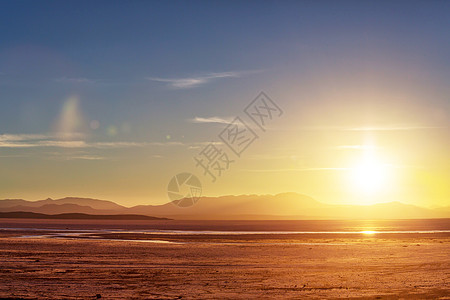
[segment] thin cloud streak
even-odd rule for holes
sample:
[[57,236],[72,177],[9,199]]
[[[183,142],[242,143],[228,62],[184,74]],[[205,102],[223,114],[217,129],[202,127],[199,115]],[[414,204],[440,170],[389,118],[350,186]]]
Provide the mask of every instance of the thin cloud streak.
[[254,71],[235,71],[227,72],[209,73],[204,75],[181,78],[169,78],[151,77],[147,77],[148,80],[159,82],[166,83],[169,88],[176,89],[188,89],[198,87],[202,85],[206,84],[214,80],[220,79],[233,78],[238,78],[250,74],[262,72],[259,69]]
[[223,118],[214,116],[212,117],[205,117],[207,118],[201,117],[196,117],[192,119],[188,119],[189,122],[194,123],[213,123],[224,124],[228,124],[232,122],[233,118]]
[[83,156],[76,156],[68,157],[69,160],[104,160],[107,158],[99,156],[81,155]]
[[419,126],[385,126],[363,127],[337,126],[306,126],[298,128],[274,128],[275,130],[290,131],[400,131],[419,130],[442,129],[449,127],[437,126],[423,126],[417,125]]
[[[160,142],[124,142],[120,141],[116,142],[87,142],[84,140],[79,139],[69,140],[61,140],[58,135],[30,134],[4,134],[0,136],[0,148],[22,148],[45,147],[70,148],[96,148],[100,149],[117,148],[127,148],[153,146],[162,147],[183,146],[198,147],[209,144],[209,142],[198,142],[186,143],[174,141]],[[74,134],[73,137],[78,137],[78,134]]]
[[54,79],[55,82],[64,83],[78,83],[76,84],[85,83],[95,83],[95,81],[91,79],[81,77],[77,78],[63,77],[59,78]]
[[414,130],[433,129],[439,129],[444,127],[432,126],[387,126],[385,127],[361,127],[351,128],[347,130],[358,131],[397,131]]
[[[349,167],[313,167],[309,168],[296,168],[288,169],[290,168],[282,169],[244,169],[239,171],[248,172],[255,172],[259,173],[270,172],[297,172],[318,171],[346,171],[354,169],[355,168]],[[419,166],[405,165],[389,164],[384,164],[384,166],[392,168],[422,168]]]
[[240,171],[247,172],[256,172],[260,173],[269,172],[296,172],[315,171],[334,171],[347,170],[350,168],[300,168],[296,169],[244,169]]
[[[233,121],[236,117],[223,118],[221,117],[214,116],[210,117],[195,117],[191,119],[187,119],[186,121],[191,123],[202,124],[222,124],[227,125],[233,122]],[[256,124],[252,123],[247,123],[246,125],[251,128],[253,129],[257,129],[259,128]]]
[[340,146],[333,147],[340,150],[369,150],[379,148],[379,147],[372,145],[340,145]]
[[[56,135],[42,134],[2,134],[0,137],[0,148],[20,148],[43,147],[49,147],[72,148],[82,148],[87,146],[86,142],[82,140],[61,140],[59,139],[61,135],[57,134]],[[64,137],[71,138],[79,138],[83,136],[82,134],[71,134]]]
[[61,140],[62,134],[5,134],[0,135],[0,148],[21,148],[44,147],[71,148],[87,148],[91,147],[96,148],[106,148],[129,147],[145,145],[142,143],[116,142],[110,143],[103,143],[99,142],[93,143],[89,143],[81,139],[84,135],[75,133],[68,135],[64,135],[64,139]]
[[35,134],[1,134],[0,137],[0,142],[7,141],[17,141],[34,140],[38,140],[45,139],[49,138],[49,135]]

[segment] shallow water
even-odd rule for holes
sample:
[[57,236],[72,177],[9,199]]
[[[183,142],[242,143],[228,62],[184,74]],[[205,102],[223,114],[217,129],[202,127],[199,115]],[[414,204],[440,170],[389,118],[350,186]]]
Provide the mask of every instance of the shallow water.
[[133,231],[137,230],[148,231],[164,230],[173,231],[186,231],[245,232],[347,232],[380,231],[386,232],[391,231],[411,231],[415,232],[430,231],[450,230],[450,219],[428,219],[406,220],[264,220],[255,220],[243,221],[235,220],[225,221],[219,220],[215,221],[209,220],[194,221],[174,220],[157,220],[153,221],[133,220],[48,220],[26,219],[0,219],[0,228],[18,228],[37,229],[41,230],[46,229],[63,229],[66,231],[74,230],[78,231],[101,230],[111,229],[118,230],[129,230]]
[[[287,221],[179,221],[175,220],[155,221],[64,220],[42,220],[2,219],[0,223],[0,231],[11,233],[17,233],[16,237],[20,238],[97,239],[116,241],[135,241],[155,243],[210,243],[215,241],[205,241],[205,239],[222,237],[228,239],[250,240],[255,239],[270,240],[271,245],[278,242],[272,240],[284,239],[284,243],[293,243],[287,239],[304,239],[317,237],[334,238],[334,239],[351,237],[356,238],[379,237],[388,238],[392,236],[412,237],[423,236],[450,235],[450,219],[414,220],[321,220],[313,221],[309,220]],[[200,241],[195,237],[205,237]],[[266,242],[259,241],[258,244],[266,244]],[[326,243],[330,245],[340,243]],[[308,242],[299,244],[312,244]],[[222,244],[228,243],[224,240]]]

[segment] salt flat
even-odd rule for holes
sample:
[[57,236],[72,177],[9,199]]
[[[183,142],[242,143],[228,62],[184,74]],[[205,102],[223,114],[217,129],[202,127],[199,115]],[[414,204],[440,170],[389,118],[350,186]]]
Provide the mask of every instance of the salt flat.
[[[36,236],[42,232],[20,230],[0,231],[0,297],[52,299],[95,299],[97,294],[106,299],[213,299],[286,298],[290,299],[311,298],[325,298],[330,299],[342,297],[380,299],[417,298],[448,299],[450,295],[450,237],[449,233],[396,235],[326,235],[261,235],[255,234],[235,235],[183,235],[153,234],[149,237],[131,233],[86,237],[64,236],[60,238]],[[168,241],[173,243],[153,243],[141,242],[150,239]]]

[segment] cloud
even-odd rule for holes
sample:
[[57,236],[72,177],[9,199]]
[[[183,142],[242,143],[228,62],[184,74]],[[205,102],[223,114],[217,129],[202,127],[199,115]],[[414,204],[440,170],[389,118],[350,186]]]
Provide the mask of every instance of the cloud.
[[[413,125],[388,125],[384,126],[363,126],[359,127],[341,126],[307,126],[295,129],[293,130],[297,130],[316,131],[314,130],[323,131],[329,130],[338,131],[401,131],[418,130],[437,129],[441,129],[446,127],[435,126]],[[293,129],[288,129],[291,130]]]
[[189,150],[195,150],[203,148],[210,144],[215,145],[219,145],[217,146],[223,145],[223,142],[212,141],[210,142],[197,142],[191,143],[187,145]]
[[1,134],[0,137],[0,142],[7,141],[17,141],[32,140],[36,140],[45,139],[49,137],[48,135],[36,134]]
[[86,142],[82,141],[40,141],[34,144],[34,145],[38,147],[51,147],[70,148],[84,148],[87,146]]
[[76,156],[68,157],[68,159],[73,160],[102,160],[106,159],[105,157],[89,155],[82,155],[80,156]]
[[0,135],[0,148],[24,148],[33,147],[36,145],[49,138],[49,136],[47,135],[35,134],[4,134]]
[[[353,169],[353,167],[307,167],[303,168],[294,168],[266,169],[242,169],[239,171],[244,172],[249,172],[262,173],[269,172],[267,173],[288,172],[308,172],[313,171],[311,172],[322,171],[348,171]],[[421,166],[413,165],[390,164],[384,164],[385,167],[394,168],[422,168]]]
[[148,145],[148,143],[142,142],[97,142],[95,143],[91,143],[87,144],[88,147],[99,148],[123,148],[138,147],[142,147]]
[[10,142],[0,141],[0,148],[26,148],[33,147],[36,145],[29,143],[18,143]]
[[67,139],[66,135],[62,140],[60,134],[51,135],[41,134],[4,134],[0,135],[0,148],[22,148],[45,147],[70,148],[95,148],[99,149],[116,148],[126,148],[152,146],[162,147],[183,146],[197,146],[199,147],[210,143],[206,142],[199,142],[185,143],[176,141],[156,142],[125,142],[121,141],[113,142],[88,142],[83,139],[84,135],[74,133],[69,136],[73,139]]
[[323,168],[310,168],[282,169],[244,169],[240,171],[249,172],[296,172],[315,171],[334,171],[347,170],[350,168],[332,167],[328,167]]
[[0,141],[0,148],[22,148],[45,147],[68,148],[119,148],[140,147],[152,144],[153,143],[141,143],[119,142],[112,142],[104,143],[100,142],[96,143],[90,143],[80,140],[69,141],[53,140],[45,140],[43,141],[28,141],[24,142],[6,141]]
[[[43,147],[73,148],[87,148],[91,147],[96,148],[106,148],[129,147],[145,145],[147,143],[139,143],[119,142],[105,143],[99,142],[93,143],[89,143],[82,139],[84,135],[76,133],[68,135],[63,135],[58,133],[53,135],[49,134],[4,134],[0,135],[0,148],[20,148]],[[61,139],[62,135],[64,139]]]
[[185,89],[194,88],[208,83],[214,80],[220,79],[233,78],[238,78],[250,74],[261,72],[262,71],[255,70],[253,71],[234,71],[228,72],[208,73],[204,75],[181,78],[167,78],[151,77],[147,77],[148,80],[166,83],[169,88],[176,89]]
[[[79,148],[86,147],[86,143],[82,140],[59,140],[59,135],[37,134],[2,134],[0,137],[0,148],[19,148],[42,147],[50,147],[73,148]],[[74,138],[79,138],[83,135],[75,133],[70,135],[69,137]]]
[[71,78],[69,77],[60,77],[62,78],[58,78],[54,79],[55,82],[66,83],[78,83],[76,84],[83,83],[95,83],[95,81],[91,79],[80,77]]
[[388,126],[368,127],[361,127],[349,128],[346,130],[359,131],[396,131],[413,130],[434,129],[442,128],[443,127],[429,126],[410,126],[406,125],[406,126],[401,125],[399,126]]
[[[191,119],[187,119],[187,122],[201,124],[222,124],[227,125],[231,124],[236,117],[227,117],[225,118],[214,116],[210,117],[195,117]],[[247,122],[246,121],[245,125],[253,129],[259,129],[258,125],[254,124],[256,123]]]
[[287,159],[294,160],[301,159],[301,157],[296,155],[288,154],[278,154],[268,153],[266,154],[251,154],[246,157],[247,159],[258,160],[276,160]]
[[0,141],[0,148],[21,148],[44,147],[48,147],[71,148],[83,148],[87,147],[87,144],[83,141],[45,141],[23,142],[18,142]]
[[212,117],[205,117],[207,118],[200,117],[196,117],[192,119],[188,119],[189,122],[196,123],[215,123],[224,124],[228,124],[232,122],[233,118],[223,118],[214,116]]
[[348,150],[346,149],[355,150],[367,150],[379,148],[379,147],[372,145],[339,145],[341,146],[337,146],[334,148],[341,150]]

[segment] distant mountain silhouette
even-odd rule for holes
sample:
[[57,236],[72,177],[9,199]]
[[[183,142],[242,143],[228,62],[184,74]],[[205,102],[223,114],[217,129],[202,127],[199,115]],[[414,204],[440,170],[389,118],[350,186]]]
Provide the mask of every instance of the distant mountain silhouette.
[[81,219],[104,220],[169,220],[166,218],[160,218],[142,215],[121,214],[117,215],[94,215],[78,213],[70,213],[50,215],[51,214],[44,214],[29,212],[0,212],[0,218],[16,218],[39,219]]
[[56,200],[49,199],[37,201],[28,201],[20,199],[12,199],[0,200],[0,212],[15,212],[20,211],[47,214],[79,213],[97,215],[131,214],[182,219],[196,219],[200,220],[213,219],[329,219],[400,219],[423,218],[450,218],[450,212],[449,207],[444,207],[437,209],[429,209],[397,202],[383,203],[365,206],[361,205],[332,205],[319,202],[305,195],[294,193],[284,193],[275,195],[250,195],[211,197],[202,197],[193,207],[181,208],[171,203],[160,205],[140,205],[129,208],[119,205],[111,201],[85,198],[70,197]]
[[[4,208],[0,208],[0,211],[6,211],[10,212],[17,211],[21,211],[38,213],[51,214],[72,213],[74,212],[79,213],[94,214],[98,214],[100,210],[97,210],[89,206],[83,206],[75,204],[71,204],[67,203],[68,204],[46,204],[39,207],[30,206],[24,205],[20,205]],[[117,211],[103,211],[101,212],[108,213],[113,213]]]
[[4,208],[22,205],[22,206],[35,207],[42,207],[43,205],[54,204],[60,205],[65,204],[75,204],[81,206],[88,206],[94,209],[99,210],[119,210],[125,207],[111,201],[94,199],[88,198],[66,197],[67,198],[58,199],[54,200],[50,198],[44,200],[32,201],[28,201],[20,199],[10,199],[0,200],[0,208]]

